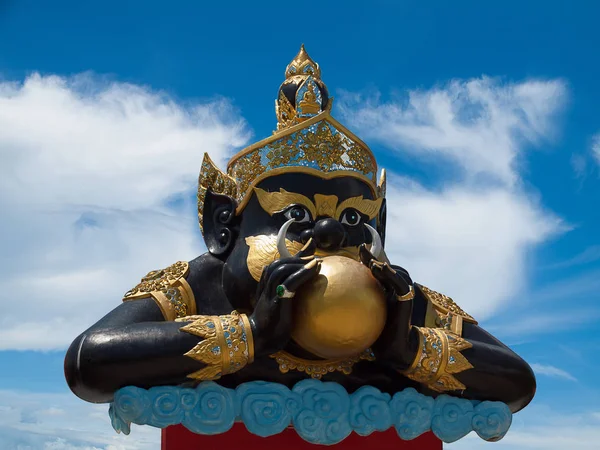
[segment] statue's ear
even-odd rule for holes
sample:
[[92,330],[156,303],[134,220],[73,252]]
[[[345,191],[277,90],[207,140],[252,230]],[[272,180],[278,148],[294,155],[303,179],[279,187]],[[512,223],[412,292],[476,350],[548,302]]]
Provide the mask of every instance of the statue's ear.
[[387,212],[386,203],[386,199],[384,198],[381,205],[378,217],[377,224],[377,231],[379,234],[383,245],[385,245],[385,240],[386,220]]
[[202,224],[204,238],[207,248],[211,254],[222,257],[227,255],[234,245],[238,230],[237,226],[239,222],[235,215],[236,206],[236,202],[233,198],[226,195],[217,194],[208,189],[205,194]]

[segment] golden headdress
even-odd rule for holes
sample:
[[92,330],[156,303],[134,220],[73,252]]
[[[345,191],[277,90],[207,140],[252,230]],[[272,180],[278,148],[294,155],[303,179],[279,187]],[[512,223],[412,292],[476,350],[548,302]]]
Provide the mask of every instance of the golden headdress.
[[330,115],[333,98],[329,97],[327,89],[321,78],[320,66],[308,55],[303,45],[299,52],[286,68],[285,74],[286,78],[280,87],[276,102],[277,128],[273,135],[242,150],[229,161],[226,174],[218,169],[209,156],[205,153],[199,178],[198,197],[198,215],[201,228],[206,190],[210,189],[216,193],[229,195],[238,201],[237,213],[241,212],[251,197],[253,187],[265,178],[287,172],[303,172],[326,178],[349,176],[359,178],[370,186],[375,197],[385,197],[385,170],[377,183],[377,165],[373,154],[366,144]]

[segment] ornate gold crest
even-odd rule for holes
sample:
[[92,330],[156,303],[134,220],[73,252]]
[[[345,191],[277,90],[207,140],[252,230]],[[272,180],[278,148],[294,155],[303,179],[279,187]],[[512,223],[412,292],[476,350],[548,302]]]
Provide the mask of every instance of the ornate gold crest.
[[375,198],[383,198],[385,194],[385,173],[377,180],[377,165],[373,154],[367,145],[330,115],[332,100],[328,96],[326,87],[320,78],[321,71],[317,63],[313,61],[303,47],[286,69],[286,77],[276,100],[277,130],[272,136],[242,150],[229,161],[226,173],[219,170],[206,154],[199,177],[198,198],[198,215],[201,228],[206,190],[231,196],[238,201],[236,213],[240,214],[252,195],[252,188],[265,178],[288,172],[301,172],[328,179],[340,176],[358,177],[370,187]]

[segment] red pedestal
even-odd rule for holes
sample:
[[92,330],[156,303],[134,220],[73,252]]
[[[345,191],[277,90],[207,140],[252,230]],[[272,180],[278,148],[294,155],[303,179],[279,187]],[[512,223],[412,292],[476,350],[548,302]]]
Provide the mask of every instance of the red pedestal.
[[430,432],[410,441],[402,441],[393,428],[383,432],[375,432],[365,437],[353,433],[340,443],[330,446],[318,446],[305,441],[290,427],[280,434],[264,438],[249,433],[243,424],[237,422],[231,430],[226,433],[214,436],[194,434],[181,425],[171,426],[162,430],[162,450],[220,450],[249,449],[272,450],[315,450],[319,448],[339,450],[442,450],[442,442]]

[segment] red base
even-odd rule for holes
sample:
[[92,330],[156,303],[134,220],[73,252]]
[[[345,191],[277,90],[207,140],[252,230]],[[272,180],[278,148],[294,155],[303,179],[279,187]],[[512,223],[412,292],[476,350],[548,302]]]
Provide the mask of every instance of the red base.
[[330,446],[316,446],[305,441],[290,427],[280,434],[264,438],[251,434],[242,423],[236,423],[231,430],[226,433],[218,435],[201,435],[193,433],[181,425],[171,426],[162,430],[162,450],[219,450],[232,449],[289,450],[314,450],[320,448],[329,448],[337,450],[363,450],[367,449],[378,450],[442,450],[442,442],[430,432],[410,441],[402,441],[393,428],[383,432],[377,432],[365,437],[353,433],[340,443]]

